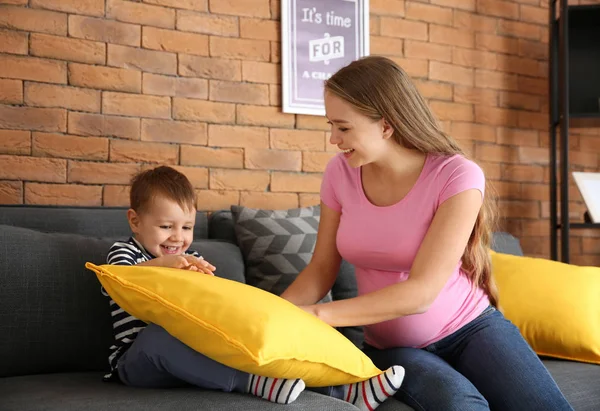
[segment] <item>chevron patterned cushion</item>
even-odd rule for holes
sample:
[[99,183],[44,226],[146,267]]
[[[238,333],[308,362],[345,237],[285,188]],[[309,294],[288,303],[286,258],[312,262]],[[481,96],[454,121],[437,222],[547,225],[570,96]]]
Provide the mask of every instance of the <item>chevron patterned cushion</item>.
[[[320,206],[315,206],[285,210],[268,210],[256,209],[240,206],[231,206],[237,243],[242,251],[246,266],[246,283],[275,294],[280,295],[294,280],[311,259],[316,241],[318,227],[320,216]],[[330,292],[322,301],[331,301]]]

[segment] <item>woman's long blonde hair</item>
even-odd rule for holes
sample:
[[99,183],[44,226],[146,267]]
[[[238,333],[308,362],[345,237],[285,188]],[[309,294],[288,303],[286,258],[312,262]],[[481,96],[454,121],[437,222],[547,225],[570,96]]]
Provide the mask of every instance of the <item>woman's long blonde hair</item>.
[[[391,60],[380,56],[369,56],[355,61],[335,73],[325,84],[326,91],[330,92],[348,102],[364,115],[375,120],[385,119],[394,130],[393,139],[404,147],[422,152],[443,155],[459,154],[467,157],[453,138],[443,132],[428,105],[404,70]],[[473,230],[462,258],[462,267],[475,285],[479,286],[485,291],[493,305],[497,306],[498,300],[497,290],[492,277],[489,249],[496,216],[496,205],[494,191],[490,184],[486,183],[485,196]]]

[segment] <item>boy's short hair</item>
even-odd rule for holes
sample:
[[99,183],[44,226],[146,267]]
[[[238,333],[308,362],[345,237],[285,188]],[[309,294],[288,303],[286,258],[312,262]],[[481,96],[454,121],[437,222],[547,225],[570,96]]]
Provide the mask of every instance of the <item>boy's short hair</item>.
[[185,210],[195,210],[195,195],[193,187],[188,178],[183,174],[171,167],[165,166],[160,166],[155,168],[143,171],[135,175],[131,180],[130,199],[130,207],[138,213],[145,211],[156,196],[163,196],[170,200],[177,202],[180,207]]

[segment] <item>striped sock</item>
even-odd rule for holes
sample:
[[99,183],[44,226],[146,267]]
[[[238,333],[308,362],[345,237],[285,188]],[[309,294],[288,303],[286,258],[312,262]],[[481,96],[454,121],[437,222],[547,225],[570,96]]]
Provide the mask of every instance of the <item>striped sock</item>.
[[266,377],[250,374],[247,388],[247,392],[251,394],[262,398],[271,402],[282,404],[289,404],[296,400],[299,395],[305,388],[305,382],[301,379],[286,379]]
[[394,366],[389,368],[383,373],[376,376],[368,380],[346,385],[344,387],[344,400],[354,405],[361,411],[373,411],[389,397],[394,395],[400,387],[404,379],[405,371],[403,367],[399,366]]

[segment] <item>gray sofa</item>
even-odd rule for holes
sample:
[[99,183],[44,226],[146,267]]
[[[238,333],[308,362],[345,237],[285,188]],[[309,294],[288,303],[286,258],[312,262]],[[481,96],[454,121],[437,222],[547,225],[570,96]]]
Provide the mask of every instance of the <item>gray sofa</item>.
[[[0,360],[0,411],[55,410],[115,410],[135,411],[140,410],[309,410],[314,411],[357,410],[345,402],[307,391],[293,404],[283,407],[247,395],[223,393],[192,388],[166,389],[133,389],[114,383],[102,383],[102,376],[107,367],[107,355],[112,336],[107,300],[100,293],[100,286],[94,274],[83,267],[86,261],[104,263],[107,250],[116,239],[127,238],[130,234],[123,209],[27,206],[0,206]],[[244,261],[236,240],[230,211],[224,210],[212,214],[198,213],[194,247],[231,279],[244,282]],[[600,410],[600,366],[546,359],[545,363],[576,410]],[[350,265],[342,265],[343,274],[331,290],[333,299],[347,298],[357,293]],[[522,253],[517,239],[504,233],[497,233],[494,247],[497,251],[518,254]],[[384,411],[412,410],[393,398],[377,409]],[[360,347],[362,335],[358,327],[339,330]]]

